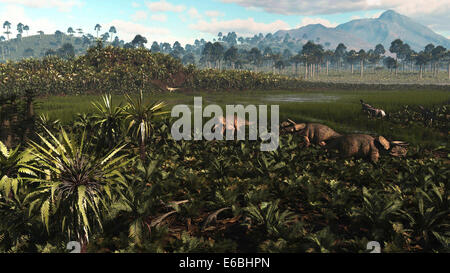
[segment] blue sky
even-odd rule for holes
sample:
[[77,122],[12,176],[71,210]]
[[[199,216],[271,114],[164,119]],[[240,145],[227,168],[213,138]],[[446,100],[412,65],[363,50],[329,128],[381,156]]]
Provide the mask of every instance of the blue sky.
[[236,31],[241,37],[260,33],[264,34],[278,30],[295,28],[312,23],[321,23],[326,26],[332,27],[350,20],[360,18],[377,17],[386,9],[393,9],[420,22],[446,37],[450,37],[450,0],[428,0],[425,6],[422,1],[384,0],[262,0],[139,0],[132,1],[116,0],[37,0],[0,0],[0,22],[7,20],[13,24],[13,34],[17,33],[15,25],[20,22],[30,26],[30,34],[35,34],[39,29],[47,33],[53,33],[57,30],[66,31],[69,27],[82,28],[84,32],[95,34],[94,27],[98,22],[103,27],[101,33],[106,32],[112,24],[116,27],[120,38],[129,41],[137,34],[145,36],[150,42],[156,40],[160,42],[165,41],[172,43],[177,40],[183,44],[192,42],[198,38],[212,39],[219,31],[223,32]]

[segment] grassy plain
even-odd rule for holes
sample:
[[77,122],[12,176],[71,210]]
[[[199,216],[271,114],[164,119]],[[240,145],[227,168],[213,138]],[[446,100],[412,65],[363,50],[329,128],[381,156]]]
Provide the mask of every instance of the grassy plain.
[[[146,96],[148,100],[168,102],[168,109],[177,104],[183,104],[192,105],[194,96],[202,96],[204,106],[211,104],[217,104],[223,106],[231,104],[280,105],[280,120],[289,118],[296,121],[315,122],[323,123],[342,133],[353,133],[357,132],[382,135],[393,140],[401,140],[416,144],[430,145],[435,147],[448,144],[448,136],[433,129],[415,125],[407,127],[397,125],[388,120],[372,119],[361,113],[361,106],[359,100],[362,99],[372,105],[383,109],[388,113],[401,110],[405,105],[412,107],[420,105],[430,108],[450,102],[450,92],[446,91],[424,90],[381,91],[361,90],[335,90],[315,91],[262,91],[228,92],[162,93],[150,93]],[[91,104],[92,101],[102,99],[97,95],[84,95],[82,96],[56,96],[38,100],[38,112],[47,114],[54,119],[58,119],[63,123],[68,123],[74,119],[77,113],[89,113],[95,111]],[[114,94],[113,99],[114,104],[125,103],[124,96]]]

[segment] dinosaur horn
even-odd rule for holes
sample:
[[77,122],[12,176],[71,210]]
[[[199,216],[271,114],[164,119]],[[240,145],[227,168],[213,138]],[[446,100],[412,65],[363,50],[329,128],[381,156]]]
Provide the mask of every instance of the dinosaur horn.
[[289,122],[294,125],[296,125],[296,123],[290,119],[288,119],[288,123]]

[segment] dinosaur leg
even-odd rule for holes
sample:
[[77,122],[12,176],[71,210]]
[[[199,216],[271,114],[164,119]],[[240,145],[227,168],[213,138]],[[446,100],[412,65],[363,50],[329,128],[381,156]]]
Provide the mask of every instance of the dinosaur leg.
[[305,144],[306,147],[309,147],[311,144],[309,139],[308,136],[304,136]]

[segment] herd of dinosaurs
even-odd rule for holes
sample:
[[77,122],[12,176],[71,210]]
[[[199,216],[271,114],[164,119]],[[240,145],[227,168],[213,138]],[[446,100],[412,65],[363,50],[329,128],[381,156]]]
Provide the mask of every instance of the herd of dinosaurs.
[[[280,134],[294,134],[302,136],[305,141],[305,146],[308,147],[312,144],[319,145],[328,150],[338,150],[341,157],[346,157],[365,158],[370,160],[375,163],[380,159],[380,151],[389,153],[392,156],[400,157],[407,155],[407,143],[400,141],[389,141],[381,135],[376,137],[366,134],[351,134],[343,135],[338,133],[331,128],[325,125],[317,123],[297,123],[289,119],[281,123],[280,130]],[[223,117],[219,119],[222,129],[223,134],[227,128],[233,130],[235,127],[238,132],[244,126],[248,126],[251,124],[246,120],[241,120],[235,115],[233,124],[226,124],[226,119]],[[385,111],[373,107],[365,103],[361,99],[362,111],[373,117],[386,117]]]
[[[380,155],[380,151],[388,151],[391,156],[406,156],[408,143],[400,141],[394,141],[390,142],[382,136],[375,137],[365,134],[351,134],[343,135],[338,133],[329,127],[325,125],[317,123],[301,123],[299,124],[289,119],[281,124],[281,133],[286,134],[297,134],[303,136],[305,141],[306,147],[310,147],[311,143],[325,147],[328,150],[338,150],[341,157],[346,157],[365,158],[369,159],[373,162],[378,162]],[[374,108],[370,105],[365,103],[361,100],[362,107],[362,111],[373,117],[385,117],[386,113],[381,109]]]
[[375,137],[365,134],[354,134],[342,135],[325,125],[317,123],[302,123],[298,124],[291,120],[281,123],[281,133],[290,133],[302,135],[308,148],[311,144],[311,143],[325,147],[328,150],[338,150],[340,155],[343,157],[368,158],[373,162],[378,162],[380,155],[380,150],[387,151],[393,156],[405,156],[407,152],[406,148],[407,144],[403,142],[397,141],[390,142],[382,136]]

